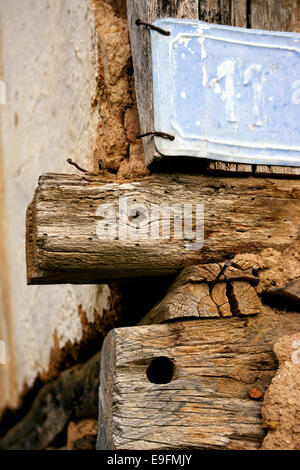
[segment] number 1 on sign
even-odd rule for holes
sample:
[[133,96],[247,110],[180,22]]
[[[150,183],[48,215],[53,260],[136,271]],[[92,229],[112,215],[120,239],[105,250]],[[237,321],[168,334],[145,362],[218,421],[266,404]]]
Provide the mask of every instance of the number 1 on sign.
[[251,64],[245,71],[243,75],[244,80],[242,85],[247,86],[250,82],[252,85],[252,90],[253,96],[252,94],[253,104],[253,112],[254,120],[253,125],[257,127],[263,127],[263,103],[264,99],[263,92],[263,80],[262,65],[258,64]]
[[234,101],[235,93],[234,76],[235,66],[235,62],[229,60],[224,62],[218,67],[217,72],[218,80],[225,78],[225,92],[222,93],[221,98],[225,101],[226,115],[226,120],[230,122],[237,122],[235,107],[235,99]]
[[[243,73],[243,86],[252,85],[253,115],[253,126],[259,127],[263,127],[263,105],[264,101],[263,90],[263,84],[264,78],[262,70],[262,65],[258,64],[251,64]],[[225,81],[225,88],[221,95],[221,99],[225,102],[226,120],[234,123],[238,121],[236,109],[235,88],[236,88],[234,80],[236,61],[228,60],[219,65],[217,71],[218,82],[224,79]]]

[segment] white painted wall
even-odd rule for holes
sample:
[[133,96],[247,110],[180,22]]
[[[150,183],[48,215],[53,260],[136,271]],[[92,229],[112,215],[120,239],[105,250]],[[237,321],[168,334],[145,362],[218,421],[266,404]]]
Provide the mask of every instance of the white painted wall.
[[[25,384],[31,386],[39,372],[47,370],[55,329],[62,348],[68,341],[80,341],[82,334],[80,319],[77,312],[79,303],[87,314],[89,321],[93,319],[94,308],[101,312],[103,308],[108,308],[109,290],[108,286],[26,286],[25,247],[25,211],[33,196],[39,175],[46,172],[75,172],[65,161],[69,155],[82,166],[91,169],[98,117],[91,105],[96,90],[97,68],[94,16],[89,0],[0,0],[1,54],[4,80],[6,84],[6,104],[1,106],[1,118],[0,139],[5,187],[4,202],[6,233],[6,247],[9,285],[10,295],[10,317],[1,330],[10,329],[11,337],[9,360],[5,371],[13,373],[13,378],[3,378],[0,387],[0,410],[9,403],[14,405]],[[1,322],[6,322],[2,312]]]

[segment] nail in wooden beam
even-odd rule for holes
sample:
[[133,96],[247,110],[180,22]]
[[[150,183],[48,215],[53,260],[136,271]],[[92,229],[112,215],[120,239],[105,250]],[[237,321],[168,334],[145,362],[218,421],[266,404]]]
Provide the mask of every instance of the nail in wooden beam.
[[[108,282],[117,279],[132,279],[137,277],[170,276],[176,274],[185,267],[229,259],[240,253],[257,252],[265,248],[283,249],[293,245],[299,237],[300,203],[300,180],[264,180],[250,177],[245,179],[178,175],[155,175],[136,182],[119,184],[105,183],[94,176],[61,175],[49,174],[41,177],[33,201],[27,210],[27,233],[26,237],[28,284],[75,283],[87,284]],[[184,218],[184,207],[188,205],[194,208],[194,224],[189,221],[187,234],[183,224],[178,225],[178,213]],[[141,206],[149,221],[140,232],[135,220],[141,213]],[[111,230],[104,236],[98,231],[108,224]],[[202,208],[204,212],[204,245],[202,241]],[[120,209],[120,201],[126,201],[127,212]],[[199,208],[198,226],[196,231],[195,210]],[[170,210],[168,216],[161,210],[167,206]]]

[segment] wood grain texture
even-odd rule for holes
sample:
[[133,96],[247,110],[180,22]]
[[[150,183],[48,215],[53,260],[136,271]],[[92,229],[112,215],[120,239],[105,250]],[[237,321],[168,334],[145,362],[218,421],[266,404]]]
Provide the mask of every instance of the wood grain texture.
[[[175,0],[171,2],[159,0],[127,0],[127,10],[134,71],[135,85],[141,132],[142,133],[153,131],[153,100],[152,77],[152,67],[151,52],[150,33],[149,28],[142,26],[136,26],[136,20],[138,19],[151,24],[155,19],[165,17],[181,18],[198,19],[198,0]],[[143,141],[146,164],[148,165],[156,158],[161,158],[155,148],[153,137],[144,137]]]
[[[217,304],[213,299],[210,293],[209,285],[203,282],[198,284],[189,283],[174,289],[170,288],[166,296],[146,314],[144,318],[139,323],[139,325],[156,324],[163,323],[171,320],[187,318],[187,319],[196,318],[216,318],[220,316]],[[225,302],[229,303],[227,297],[226,296]]]
[[215,161],[210,161],[208,164],[208,169],[213,171],[213,172],[217,171],[218,172],[232,173],[232,174],[236,173],[240,173],[240,174],[244,173],[248,174],[253,172],[253,169],[251,164],[241,164],[225,162]]
[[147,313],[144,318],[140,321],[139,325],[156,324],[172,320],[177,320],[181,318],[207,318],[228,317],[233,315],[249,315],[261,313],[261,305],[255,291],[252,286],[258,284],[258,278],[254,267],[247,264],[239,269],[235,267],[222,264],[213,263],[213,264],[194,266],[183,269],[168,289],[166,296]]
[[213,300],[217,307],[219,313],[221,317],[228,317],[232,316],[231,308],[230,305],[227,293],[227,286],[226,282],[219,282],[214,285],[214,286],[211,292],[211,296]]
[[247,8],[247,2],[249,5],[249,1],[245,0],[231,0],[231,20],[230,25],[237,27],[242,27],[246,28],[248,27]]
[[244,262],[233,266],[231,262],[226,264],[226,268],[224,271],[224,263],[214,263],[197,265],[186,268],[179,273],[173,284],[174,288],[189,283],[193,283],[206,282],[211,283],[223,281],[229,282],[227,281],[243,280],[248,282],[252,285],[258,285],[258,279],[256,270],[257,266],[252,264],[249,262]]
[[[269,316],[264,315],[247,319],[234,318],[188,321],[112,330],[105,340],[102,354],[99,401],[100,405],[98,442],[97,449],[255,449],[259,448],[264,437],[261,419],[261,403],[249,398],[249,390],[254,388],[265,392],[277,370],[277,363],[272,351],[272,346],[278,337],[300,330],[300,314],[278,315]],[[161,368],[153,369],[159,365],[158,357],[168,357],[174,367],[173,379],[168,383],[160,383],[171,373],[161,361]],[[159,383],[152,383],[155,378],[160,379]],[[152,363],[152,369],[150,377],[149,367]]]
[[199,0],[199,19],[206,22],[219,24],[230,25],[231,23],[231,0],[224,0],[220,2],[219,0]]
[[255,166],[257,167],[253,166],[253,174],[255,175],[259,175],[268,177],[277,176],[287,176],[292,178],[297,177],[299,178],[300,174],[300,169],[296,167],[287,167],[277,166],[257,165]]
[[229,300],[231,304],[232,308],[232,312],[236,315],[246,316],[250,315],[254,315],[258,314],[262,312],[262,308],[261,303],[254,289],[248,282],[242,281],[236,281],[230,284]]
[[[127,279],[139,277],[175,275],[186,266],[230,259],[238,253],[255,252],[271,247],[281,249],[291,246],[299,236],[300,204],[300,180],[265,180],[254,178],[227,178],[180,175],[159,175],[148,177],[138,182],[119,184],[105,184],[96,177],[87,176],[49,174],[40,178],[36,193],[27,213],[27,238],[26,242],[28,277],[28,284],[49,283],[99,283],[117,279]],[[126,197],[128,204],[144,204],[150,214],[149,235],[152,231],[151,204],[180,205],[181,209],[186,204],[204,204],[204,247],[193,249],[193,242],[185,239],[176,239],[177,233],[172,228],[176,227],[174,213],[170,211],[171,230],[169,239],[146,238],[137,240],[132,238],[121,239],[116,232],[116,238],[104,240],[98,237],[96,231],[97,225],[102,219],[96,213],[101,204],[111,204],[118,216],[120,197]],[[166,227],[168,219],[160,213],[154,216],[153,223]],[[126,219],[122,227],[129,230],[131,221]]]
[[251,28],[278,31],[297,31],[297,9],[299,8],[299,4],[298,0],[251,0],[250,19]]

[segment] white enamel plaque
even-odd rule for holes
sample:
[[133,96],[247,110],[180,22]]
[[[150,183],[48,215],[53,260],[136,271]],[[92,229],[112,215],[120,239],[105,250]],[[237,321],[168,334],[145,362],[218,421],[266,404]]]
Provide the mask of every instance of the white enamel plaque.
[[174,136],[173,141],[155,135],[155,146],[162,155],[171,156],[188,156],[232,162],[292,166],[300,166],[300,34],[264,31],[213,25],[193,20],[159,19],[153,24],[171,33],[168,37],[156,31],[151,31],[154,107],[154,129]]

